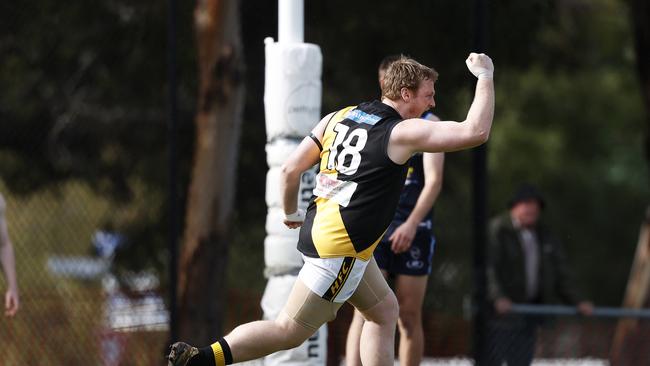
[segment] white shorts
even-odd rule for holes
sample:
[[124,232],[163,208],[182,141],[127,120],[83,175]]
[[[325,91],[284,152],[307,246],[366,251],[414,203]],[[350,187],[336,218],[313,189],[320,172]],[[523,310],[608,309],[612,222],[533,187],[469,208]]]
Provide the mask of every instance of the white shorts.
[[340,303],[344,303],[352,296],[359,285],[369,261],[365,261],[352,257],[324,258],[316,258],[308,257],[303,255],[304,264],[298,276],[301,281],[313,292],[324,299],[333,302]]

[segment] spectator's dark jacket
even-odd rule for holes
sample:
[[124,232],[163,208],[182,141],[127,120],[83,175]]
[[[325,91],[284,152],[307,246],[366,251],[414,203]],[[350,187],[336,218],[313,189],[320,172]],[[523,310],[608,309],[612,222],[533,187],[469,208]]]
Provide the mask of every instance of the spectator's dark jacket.
[[[492,302],[502,296],[508,297],[513,303],[526,303],[524,256],[519,234],[513,225],[509,212],[502,215],[495,218],[490,222],[488,240],[488,294]],[[553,303],[557,297],[566,304],[576,305],[580,299],[576,289],[571,281],[569,267],[564,251],[560,244],[552,238],[547,229],[539,225],[535,231],[538,240],[540,252],[540,271],[538,282],[540,287],[538,303]]]

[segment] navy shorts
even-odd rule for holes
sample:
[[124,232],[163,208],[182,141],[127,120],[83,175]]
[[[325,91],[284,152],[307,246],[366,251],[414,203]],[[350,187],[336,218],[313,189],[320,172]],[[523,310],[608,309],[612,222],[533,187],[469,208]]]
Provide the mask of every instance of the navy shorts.
[[435,243],[435,239],[430,229],[426,227],[418,227],[415,237],[409,250],[399,254],[394,253],[391,249],[391,243],[388,239],[396,228],[401,224],[393,222],[389,227],[386,233],[378,245],[374,252],[374,256],[380,269],[387,271],[389,275],[405,275],[418,276],[430,274],[432,269],[432,260]]

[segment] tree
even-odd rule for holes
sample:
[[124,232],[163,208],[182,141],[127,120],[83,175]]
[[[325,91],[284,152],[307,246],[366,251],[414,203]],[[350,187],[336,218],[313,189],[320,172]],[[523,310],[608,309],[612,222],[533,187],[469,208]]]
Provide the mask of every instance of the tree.
[[179,337],[194,343],[206,343],[218,336],[223,325],[223,311],[226,304],[225,277],[230,237],[230,227],[235,185],[235,176],[243,101],[242,64],[238,8],[238,0],[198,0],[194,15],[198,51],[199,85],[196,122],[196,136],[193,167],[189,184],[183,245],[180,258],[178,287],[179,299]]

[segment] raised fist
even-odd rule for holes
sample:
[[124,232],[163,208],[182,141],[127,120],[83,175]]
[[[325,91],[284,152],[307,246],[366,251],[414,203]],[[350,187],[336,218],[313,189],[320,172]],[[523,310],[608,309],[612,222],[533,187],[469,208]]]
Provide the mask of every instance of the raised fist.
[[466,60],[466,64],[470,72],[478,78],[480,79],[483,78],[492,79],[493,77],[494,66],[490,57],[482,53],[478,54],[476,53],[470,53],[468,58]]

